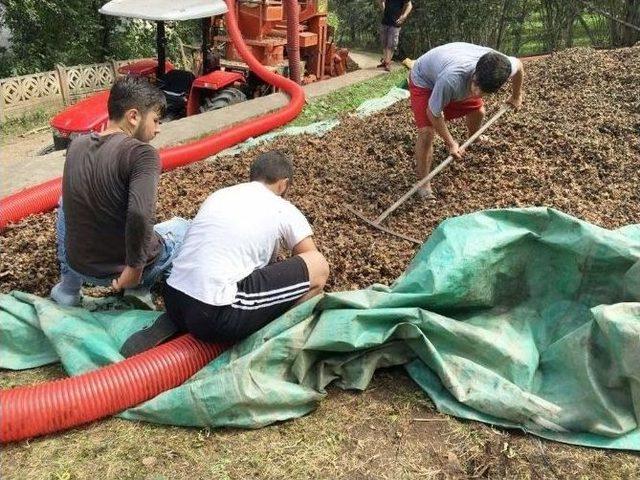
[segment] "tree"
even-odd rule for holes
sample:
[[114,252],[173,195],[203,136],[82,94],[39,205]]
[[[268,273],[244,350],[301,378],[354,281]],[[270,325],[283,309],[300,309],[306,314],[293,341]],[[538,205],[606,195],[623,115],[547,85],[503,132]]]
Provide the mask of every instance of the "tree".
[[[104,0],[2,0],[0,4],[4,9],[4,22],[13,34],[11,50],[0,53],[0,78],[50,70],[57,64],[73,65],[103,62],[109,59],[124,59],[155,56],[155,27],[154,23],[133,19],[124,19],[103,15],[98,12]],[[200,43],[199,21],[184,21],[167,25],[168,57],[175,63],[181,59],[178,49],[178,36],[186,43]]]
[[72,64],[79,59],[89,63],[100,59],[101,50],[94,47],[101,44],[95,40],[101,35],[101,27],[95,1],[75,0],[60,1],[48,0],[6,0],[1,3],[5,9],[4,21],[12,33],[12,48],[10,53],[5,54],[4,63],[10,60],[10,74],[25,74],[50,69],[57,63]]

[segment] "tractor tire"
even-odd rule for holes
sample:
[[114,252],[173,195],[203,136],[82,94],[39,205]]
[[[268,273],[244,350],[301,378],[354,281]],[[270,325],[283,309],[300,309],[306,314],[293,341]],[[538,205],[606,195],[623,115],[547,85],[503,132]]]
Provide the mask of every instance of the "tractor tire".
[[200,108],[201,113],[212,111],[245,101],[247,99],[245,94],[240,90],[234,87],[226,87],[210,97],[204,99],[203,103]]

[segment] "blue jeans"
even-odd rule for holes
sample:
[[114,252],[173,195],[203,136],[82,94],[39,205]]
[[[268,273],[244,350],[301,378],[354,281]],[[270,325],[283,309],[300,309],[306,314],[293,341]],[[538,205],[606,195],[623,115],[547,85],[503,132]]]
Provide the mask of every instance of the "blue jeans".
[[[140,287],[150,289],[156,281],[166,279],[170,272],[172,262],[178,253],[189,225],[191,221],[178,217],[174,217],[170,220],[154,225],[154,231],[158,233],[162,239],[161,249],[154,263],[145,267],[142,276]],[[68,263],[65,244],[66,231],[64,213],[61,199],[56,222],[57,248],[57,254],[60,264],[61,282],[58,284],[65,295],[79,295],[81,287],[84,283],[100,286],[111,286],[113,278],[117,278],[117,276],[105,278],[96,278],[79,273],[72,269]]]

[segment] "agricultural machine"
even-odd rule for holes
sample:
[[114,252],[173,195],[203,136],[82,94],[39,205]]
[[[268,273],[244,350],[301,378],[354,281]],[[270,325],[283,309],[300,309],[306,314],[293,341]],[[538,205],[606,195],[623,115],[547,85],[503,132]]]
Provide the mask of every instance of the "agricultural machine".
[[[100,9],[101,14],[152,21],[156,22],[156,38],[157,58],[138,61],[121,66],[117,74],[144,76],[164,91],[167,101],[167,111],[164,122],[217,109],[273,92],[273,87],[265,83],[252,73],[229,37],[225,24],[224,14],[226,6],[223,0],[155,0],[151,2],[141,2],[137,0],[112,0]],[[286,11],[281,0],[239,0],[236,5],[236,14],[243,39],[257,59],[271,71],[287,76],[298,83],[305,84],[346,73],[348,50],[335,47],[332,28],[327,23],[327,0],[298,0],[299,15],[297,29],[288,29]],[[64,149],[74,137],[85,133],[103,131],[108,121],[107,105],[109,91],[102,91],[76,103],[55,116],[51,121],[55,150]],[[178,69],[166,57],[165,22],[201,19],[202,43],[193,71]],[[291,34],[292,30],[297,30],[297,35]]]

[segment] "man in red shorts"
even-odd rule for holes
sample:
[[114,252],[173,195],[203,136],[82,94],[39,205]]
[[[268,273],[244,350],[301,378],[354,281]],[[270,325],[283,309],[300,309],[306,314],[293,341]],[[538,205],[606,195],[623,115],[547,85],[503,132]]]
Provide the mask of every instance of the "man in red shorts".
[[[436,47],[423,55],[412,65],[409,81],[411,106],[418,131],[415,153],[416,172],[419,179],[426,177],[431,170],[433,154],[433,144],[436,133],[443,139],[451,155],[460,159],[464,152],[448,130],[445,120],[464,117],[469,137],[481,127],[485,112],[483,97],[499,90],[508,80],[512,78],[512,95],[508,102],[517,110],[521,107],[523,95],[522,90],[524,75],[522,63],[514,57],[508,57],[489,48],[467,43],[457,42]],[[430,181],[418,191],[423,198],[434,198]]]

